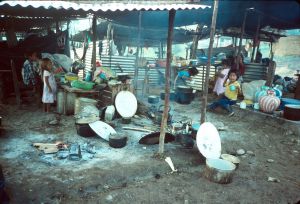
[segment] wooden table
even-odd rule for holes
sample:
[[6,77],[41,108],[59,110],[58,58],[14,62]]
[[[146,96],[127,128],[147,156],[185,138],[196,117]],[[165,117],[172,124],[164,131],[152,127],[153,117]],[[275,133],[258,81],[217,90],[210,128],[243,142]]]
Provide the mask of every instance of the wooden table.
[[294,98],[296,99],[300,99],[300,74],[295,74],[295,76],[298,76],[298,79],[296,87],[295,94]]
[[63,112],[65,115],[69,115],[74,114],[74,110],[75,102],[76,98],[84,96],[91,96],[94,98],[99,96],[99,90],[93,90],[95,89],[89,90],[85,90],[72,87],[71,87],[67,85],[60,85],[60,86],[63,90],[63,100],[61,105],[63,106]]

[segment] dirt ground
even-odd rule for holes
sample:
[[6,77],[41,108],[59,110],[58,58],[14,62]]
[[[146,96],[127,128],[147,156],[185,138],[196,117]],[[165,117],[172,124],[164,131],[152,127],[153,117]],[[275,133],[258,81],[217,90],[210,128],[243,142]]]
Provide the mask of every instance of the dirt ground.
[[[165,147],[165,155],[171,157],[178,172],[170,174],[171,170],[164,160],[160,160],[152,157],[158,150],[158,145],[148,146],[141,145],[137,142],[145,133],[133,131],[126,131],[129,139],[126,147],[121,149],[110,148],[108,144],[100,138],[84,138],[77,135],[73,116],[62,116],[60,126],[48,126],[49,115],[43,113],[41,108],[27,105],[18,110],[15,106],[5,105],[1,106],[2,126],[0,141],[0,162],[3,167],[7,188],[11,197],[11,203],[173,203],[295,203],[300,201],[300,135],[288,129],[283,128],[282,124],[271,117],[251,112],[237,111],[236,115],[230,118],[225,115],[208,112],[207,120],[217,125],[221,122],[228,129],[219,132],[222,143],[222,153],[234,153],[241,148],[247,151],[254,152],[240,156],[241,162],[230,184],[217,184],[209,181],[202,176],[205,165],[205,161],[195,145],[193,149],[185,149],[176,143],[168,143]],[[32,146],[32,142],[55,142],[62,141],[66,143],[77,143],[81,145],[89,144],[95,146],[96,154],[92,155],[85,153],[80,161],[59,160],[52,156],[46,156]],[[190,105],[173,104],[173,118],[178,119],[186,117],[199,121],[200,109],[200,99],[196,98]],[[268,177],[278,178],[279,182],[269,182]],[[116,131],[121,131],[123,124],[117,123]],[[272,163],[266,161],[273,158]]]

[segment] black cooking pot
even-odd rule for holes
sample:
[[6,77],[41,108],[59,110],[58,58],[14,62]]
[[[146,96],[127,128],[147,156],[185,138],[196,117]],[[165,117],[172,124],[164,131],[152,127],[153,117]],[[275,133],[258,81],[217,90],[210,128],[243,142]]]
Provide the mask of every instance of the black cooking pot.
[[179,93],[193,93],[193,88],[186,86],[179,86],[176,88],[176,92]]
[[153,104],[157,104],[159,101],[159,96],[154,95],[150,95],[149,97],[148,95],[148,103]]
[[92,137],[97,135],[91,128],[88,123],[75,123],[77,131],[77,134],[83,137]]
[[109,145],[114,148],[124,148],[122,147],[126,146],[127,140],[128,139],[127,136],[117,135],[118,134],[113,134],[109,136]]
[[289,105],[285,105],[284,110],[284,115],[283,113],[284,118],[288,119],[289,120],[300,121],[300,105],[293,105],[287,104]]
[[[170,96],[169,97],[170,101],[175,101],[176,99],[176,93],[174,91],[170,91]],[[160,95],[161,100],[165,100],[165,92],[161,92]]]
[[118,81],[124,82],[128,79],[130,79],[129,74],[127,73],[118,73],[117,76]]

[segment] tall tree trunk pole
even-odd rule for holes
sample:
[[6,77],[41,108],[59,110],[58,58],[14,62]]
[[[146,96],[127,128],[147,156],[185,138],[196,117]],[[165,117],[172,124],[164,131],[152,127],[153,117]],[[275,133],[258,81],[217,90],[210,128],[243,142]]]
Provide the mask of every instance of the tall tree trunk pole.
[[246,9],[245,11],[242,25],[240,38],[238,50],[236,62],[237,64],[237,72],[239,69],[239,63],[240,65],[239,61],[241,60],[239,60],[241,52],[242,46],[242,42],[244,33],[245,27],[247,16],[249,9]]
[[96,30],[97,18],[95,14],[94,14],[92,22],[92,26],[93,38],[93,42],[92,57],[92,76],[93,74],[96,69],[96,47],[97,33],[96,33],[97,31]]
[[210,35],[210,39],[208,53],[208,60],[206,70],[205,80],[204,87],[203,95],[202,99],[201,116],[201,124],[205,122],[206,112],[207,101],[208,89],[209,76],[211,63],[212,47],[213,49],[214,38],[216,25],[216,21],[217,17],[219,0],[215,0],[214,2],[214,6],[212,19]]
[[141,31],[141,27],[142,13],[143,12],[139,11],[139,18],[138,33],[138,42],[136,54],[135,70],[134,73],[134,89],[137,94],[138,77],[138,67],[139,55],[140,45]]
[[260,26],[260,15],[258,18],[258,22],[255,35],[253,42],[253,48],[251,58],[251,62],[255,61],[254,60],[255,52],[256,47],[257,47],[256,45],[258,41]]
[[171,69],[170,68],[171,64],[172,52],[172,46],[173,34],[174,22],[176,11],[173,9],[169,11],[169,22],[168,29],[167,48],[167,58],[165,74],[166,81],[165,82],[165,99],[163,115],[161,123],[160,131],[159,146],[159,154],[163,154],[164,150],[164,145],[165,135],[167,123],[169,108],[170,85],[170,73]]

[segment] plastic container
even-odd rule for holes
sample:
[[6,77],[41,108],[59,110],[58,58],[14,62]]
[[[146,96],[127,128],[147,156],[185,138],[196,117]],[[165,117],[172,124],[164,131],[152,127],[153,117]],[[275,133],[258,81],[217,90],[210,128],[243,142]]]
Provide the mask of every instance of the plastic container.
[[64,110],[64,91],[60,89],[59,89],[57,93],[57,112],[60,114],[62,114]]
[[89,90],[93,89],[94,85],[95,85],[95,83],[82,81],[76,80],[75,80],[71,82],[71,86],[77,88],[85,90]]
[[243,100],[240,104],[240,108],[242,109],[246,109],[247,105]]
[[93,99],[80,97],[81,98],[76,98],[75,103],[74,114],[78,114],[85,106],[91,105],[96,107],[97,105],[97,101]]
[[85,81],[89,82],[92,81],[92,73],[93,72],[89,71],[87,73],[86,71]]

